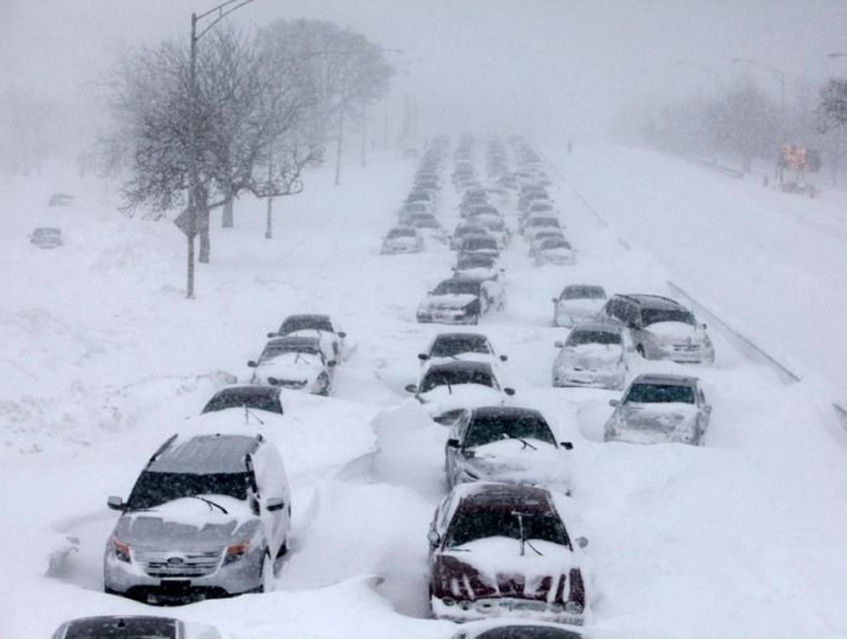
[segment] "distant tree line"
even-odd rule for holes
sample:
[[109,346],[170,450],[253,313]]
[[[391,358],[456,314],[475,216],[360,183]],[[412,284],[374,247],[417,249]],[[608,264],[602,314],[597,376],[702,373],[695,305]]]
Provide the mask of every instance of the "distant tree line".
[[234,202],[242,193],[268,198],[300,192],[303,168],[321,162],[329,141],[340,134],[345,117],[361,117],[364,107],[386,93],[394,71],[385,58],[383,49],[357,34],[328,22],[307,20],[278,21],[251,35],[222,24],[209,31],[197,45],[195,97],[191,99],[188,44],[168,42],[133,52],[122,59],[107,83],[111,123],[87,158],[88,164],[118,175],[122,182],[123,209],[130,214],[140,211],[156,216],[188,204],[191,109],[194,104],[194,130],[199,184],[193,198],[199,218],[200,262],[209,260],[208,210],[221,206],[223,227],[235,225]]

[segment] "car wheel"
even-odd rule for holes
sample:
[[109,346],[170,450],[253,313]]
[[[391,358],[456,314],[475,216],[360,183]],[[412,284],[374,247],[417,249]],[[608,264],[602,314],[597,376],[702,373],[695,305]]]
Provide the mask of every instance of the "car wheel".
[[287,537],[280,546],[275,557],[279,559],[285,556],[288,552],[287,541]]
[[319,395],[324,396],[329,396],[330,392],[330,383],[329,379],[326,375],[322,375],[318,378],[321,383],[320,389],[318,392]]
[[477,325],[479,323],[479,319],[480,317],[479,313],[473,313],[469,318],[469,324],[473,325]]

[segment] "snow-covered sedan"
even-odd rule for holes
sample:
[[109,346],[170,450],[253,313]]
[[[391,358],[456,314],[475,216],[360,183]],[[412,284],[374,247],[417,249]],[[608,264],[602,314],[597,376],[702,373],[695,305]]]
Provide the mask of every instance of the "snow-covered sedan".
[[424,240],[420,233],[414,228],[410,226],[397,226],[390,229],[383,238],[380,254],[386,255],[412,253],[420,253],[424,248]]
[[306,391],[314,394],[329,395],[331,391],[333,370],[336,361],[327,359],[318,337],[287,336],[269,339],[258,360],[248,362],[248,366],[255,369],[251,382],[255,384],[267,384],[280,387]]
[[419,305],[416,316],[418,322],[431,323],[477,324],[480,318],[491,310],[503,308],[505,301],[503,287],[496,281],[465,278],[452,278],[443,281],[436,286]]
[[221,639],[222,635],[214,627],[193,622],[185,622],[175,618],[159,616],[131,615],[110,615],[78,618],[62,623],[52,636],[52,639],[215,639]]
[[490,235],[487,229],[482,225],[466,222],[458,224],[454,230],[450,238],[450,249],[457,250],[460,248],[462,241],[465,237],[476,236],[486,237]]
[[295,314],[287,317],[276,332],[267,333],[267,338],[290,336],[315,337],[319,338],[321,346],[327,360],[334,360],[340,364],[345,355],[345,342],[346,334],[338,323],[325,314]]
[[457,485],[437,508],[428,532],[431,606],[435,617],[460,621],[508,616],[579,625],[584,624],[589,598],[587,587],[588,575],[583,575],[580,551],[587,542],[583,537],[572,539],[549,490],[533,486],[483,482]]
[[454,277],[463,278],[496,280],[505,271],[498,264],[497,258],[487,255],[471,254],[460,257],[457,261],[456,265],[453,269]]
[[121,514],[107,543],[104,556],[104,592],[151,603],[170,603],[264,591],[273,587],[275,559],[286,554],[291,512],[290,492],[283,461],[276,447],[260,435],[202,434],[193,436],[174,435],[156,451],[140,474],[126,502],[119,497],[109,497],[108,506]]
[[[445,470],[450,489],[458,484],[483,480],[527,484],[555,485],[564,492],[569,492],[568,469],[562,458],[559,446],[548,423],[539,411],[528,408],[500,406],[483,406],[465,412],[454,422],[445,447]],[[562,450],[570,450],[573,446],[568,442],[562,442]]]
[[223,411],[232,408],[240,408],[252,410],[261,410],[278,414],[285,413],[280,399],[280,388],[275,386],[252,384],[243,384],[226,387],[216,392],[203,408],[202,414]]
[[575,264],[575,252],[569,242],[562,237],[546,237],[535,244],[533,251],[534,262],[535,266],[541,266],[545,264],[564,265]]
[[605,424],[604,440],[643,444],[674,442],[701,445],[710,419],[712,408],[706,400],[698,378],[666,374],[642,374],[634,379],[624,393],[621,400],[609,400],[615,410]]
[[552,300],[555,306],[554,313],[554,325],[562,327],[572,327],[580,322],[594,319],[605,303],[607,298],[604,288],[596,285],[575,284],[565,286],[558,297]]
[[555,346],[560,349],[553,363],[552,378],[553,387],[583,386],[613,389],[621,389],[624,385],[627,371],[626,352],[622,330],[617,325],[585,322],[578,325],[571,330],[566,340],[555,342]]
[[509,358],[505,355],[497,355],[488,338],[484,334],[463,332],[453,332],[449,333],[439,333],[432,339],[425,352],[418,354],[418,358],[424,363],[442,363],[446,361],[466,360],[487,362],[495,367]]
[[482,254],[491,256],[497,258],[500,254],[500,246],[497,239],[489,233],[487,236],[471,236],[463,238],[458,250],[460,256],[475,254]]
[[514,389],[502,387],[490,363],[480,361],[452,360],[432,364],[423,369],[418,385],[410,384],[405,387],[427,410],[434,421],[444,424],[451,424],[465,409],[486,405],[497,405],[505,403],[507,397],[514,395]]

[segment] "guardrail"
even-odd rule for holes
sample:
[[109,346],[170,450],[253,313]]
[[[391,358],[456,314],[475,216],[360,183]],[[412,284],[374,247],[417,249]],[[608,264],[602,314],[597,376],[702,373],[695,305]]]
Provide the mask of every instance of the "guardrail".
[[716,159],[706,159],[694,156],[684,156],[689,160],[704,167],[728,176],[739,179],[743,179],[745,175],[743,171],[735,169],[718,164]]

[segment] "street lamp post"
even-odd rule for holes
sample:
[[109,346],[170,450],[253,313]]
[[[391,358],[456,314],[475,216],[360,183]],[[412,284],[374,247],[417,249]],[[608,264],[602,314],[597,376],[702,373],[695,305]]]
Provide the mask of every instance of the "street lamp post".
[[[189,60],[188,159],[188,226],[186,234],[188,239],[187,274],[187,292],[186,297],[190,299],[194,297],[194,268],[195,264],[194,241],[198,228],[197,209],[200,184],[199,179],[197,140],[197,110],[198,94],[196,74],[197,43],[207,32],[226,16],[254,0],[229,0],[201,14],[191,13],[190,55]],[[200,21],[218,12],[198,34],[197,28]]]

